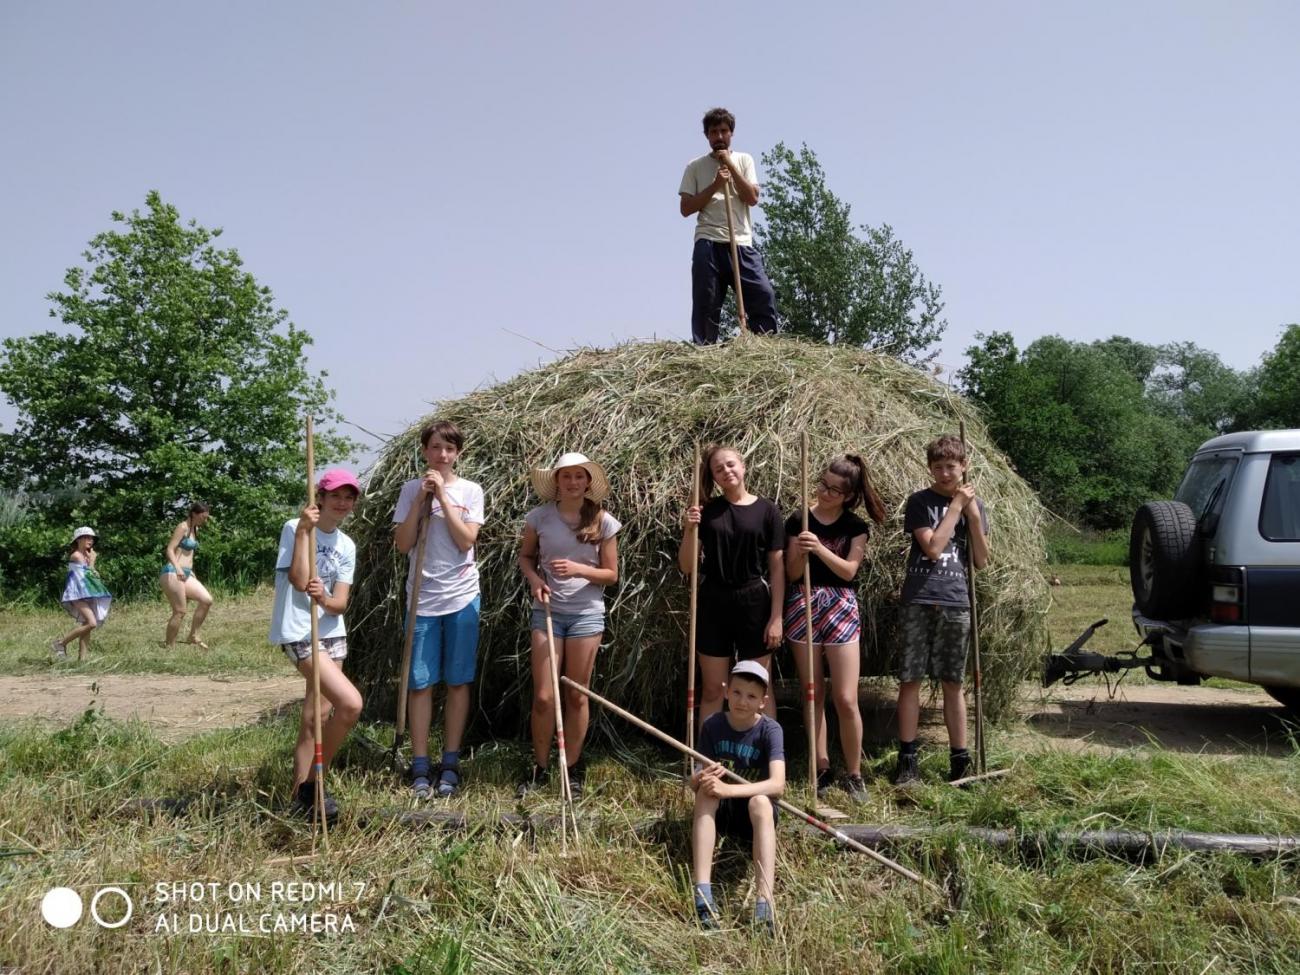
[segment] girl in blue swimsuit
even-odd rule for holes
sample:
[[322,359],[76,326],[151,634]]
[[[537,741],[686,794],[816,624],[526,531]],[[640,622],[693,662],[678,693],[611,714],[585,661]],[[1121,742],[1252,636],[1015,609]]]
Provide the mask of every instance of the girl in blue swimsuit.
[[198,529],[209,519],[209,507],[201,501],[190,505],[188,517],[176,526],[165,549],[166,562],[161,570],[160,583],[164,594],[171,606],[172,612],[166,626],[164,648],[173,650],[190,600],[196,603],[189,634],[185,642],[207,650],[209,646],[199,637],[199,631],[213,603],[213,598],[193,573],[194,554],[198,547]]

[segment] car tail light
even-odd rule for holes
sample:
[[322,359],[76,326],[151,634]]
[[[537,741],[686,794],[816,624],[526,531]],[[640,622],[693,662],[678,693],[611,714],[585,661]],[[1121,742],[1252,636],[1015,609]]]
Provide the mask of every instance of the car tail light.
[[1218,567],[1213,572],[1211,583],[1211,595],[1210,620],[1218,623],[1240,623],[1244,621],[1245,587],[1244,569],[1235,567]]

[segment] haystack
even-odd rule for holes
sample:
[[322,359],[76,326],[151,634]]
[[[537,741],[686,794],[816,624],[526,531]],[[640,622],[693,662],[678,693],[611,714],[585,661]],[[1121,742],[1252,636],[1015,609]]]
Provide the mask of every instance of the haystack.
[[[583,349],[551,364],[439,406],[431,416],[456,422],[468,441],[457,471],[484,486],[488,515],[476,549],[483,584],[477,721],[487,720],[493,734],[510,734],[526,724],[529,701],[529,597],[516,562],[524,515],[536,503],[528,473],[568,450],[580,450],[605,465],[613,488],[607,506],[624,525],[619,540],[621,582],[606,593],[608,632],[595,671],[595,686],[627,707],[672,729],[682,723],[689,590],[675,563],[682,514],[689,496],[693,443],[735,444],[746,456],[751,491],[775,499],[785,513],[799,510],[799,431],[809,431],[813,479],[827,458],[849,450],[864,455],[890,514],[886,525],[872,535],[859,587],[864,616],[864,675],[889,676],[896,667],[898,601],[907,542],[900,527],[905,498],[927,483],[924,443],[966,421],[975,483],[989,510],[994,542],[994,562],[978,576],[986,711],[993,718],[1004,712],[1044,649],[1047,594],[1039,569],[1045,557],[1040,527],[1045,509],[991,443],[974,408],[926,373],[886,355],[772,337],[701,348],[679,343],[631,343],[608,349]],[[349,611],[350,664],[374,717],[393,718],[402,641],[405,559],[393,551],[391,517],[401,483],[423,472],[418,439],[423,421],[390,442],[379,459],[350,529],[359,547],[358,579]],[[775,666],[793,682],[794,664],[782,650]]]

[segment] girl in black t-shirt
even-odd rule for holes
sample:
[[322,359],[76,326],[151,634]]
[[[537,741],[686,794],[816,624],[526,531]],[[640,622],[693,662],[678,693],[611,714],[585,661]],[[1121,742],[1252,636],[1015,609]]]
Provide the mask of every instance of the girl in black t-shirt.
[[862,723],[858,702],[860,663],[860,614],[854,580],[865,554],[870,525],[852,511],[863,503],[870,518],[879,524],[885,519],[884,505],[872,485],[864,461],[854,454],[833,458],[816,483],[816,503],[809,509],[808,532],[802,532],[802,511],[786,520],[787,547],[784,565],[791,581],[785,605],[785,631],[804,687],[809,682],[806,646],[807,634],[803,585],[794,582],[802,578],[806,566],[811,581],[817,757],[817,790],[820,795],[832,783],[825,720],[825,680],[820,660],[824,657],[830,669],[832,699],[837,711],[846,770],[846,791],[858,802],[867,799],[861,772]]
[[[683,519],[684,532],[679,551],[679,566],[684,573],[690,572],[689,526],[699,524],[701,562],[696,644],[701,680],[699,723],[721,710],[724,688],[734,658],[753,659],[769,669],[772,651],[781,645],[785,535],[779,511],[774,502],[749,493],[744,482],[746,467],[739,453],[732,447],[710,446],[703,455],[701,474],[704,506],[688,508]],[[774,697],[769,695],[766,709],[775,718]],[[710,499],[715,485],[722,491],[721,497]]]

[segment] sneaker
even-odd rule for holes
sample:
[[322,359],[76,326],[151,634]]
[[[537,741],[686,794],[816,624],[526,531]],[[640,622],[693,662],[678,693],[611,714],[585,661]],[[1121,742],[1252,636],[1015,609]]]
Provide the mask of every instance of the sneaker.
[[440,798],[450,798],[460,789],[461,778],[458,765],[443,765],[440,771],[437,786],[437,793]]
[[771,906],[766,900],[760,900],[756,902],[751,924],[755,928],[771,937],[775,937],[775,924]]
[[847,776],[844,782],[844,789],[852,800],[860,803],[868,801],[868,792],[863,777],[859,774]]
[[[314,781],[307,781],[300,784],[295,797],[294,808],[306,818],[310,819],[314,816],[316,793],[316,786]],[[339,808],[337,802],[326,792],[324,798],[323,808],[326,821],[331,824],[338,818]]]
[[695,905],[697,922],[700,928],[705,931],[716,931],[720,930],[716,905],[712,902],[697,900]]
[[50,648],[52,655],[57,659],[67,659],[67,650],[65,645],[57,639],[51,641]]
[[907,785],[921,781],[919,769],[918,754],[904,754],[900,752],[893,780],[894,785]]
[[415,798],[421,800],[426,799],[430,796],[432,785],[431,779],[432,771],[424,771],[417,773],[413,768],[411,772],[411,779],[410,783],[413,794]]
[[516,790],[516,797],[522,799],[530,792],[545,786],[549,780],[549,769],[534,765],[530,774],[518,786]]
[[971,757],[968,752],[964,752],[950,755],[950,769],[948,779],[950,783],[966,777],[970,774],[971,768]]
[[584,762],[580,762],[568,768],[569,785],[572,798],[575,801],[582,798],[585,788],[586,767]]
[[826,792],[833,786],[833,777],[830,768],[819,768],[816,777],[816,794],[818,798],[822,798]]

